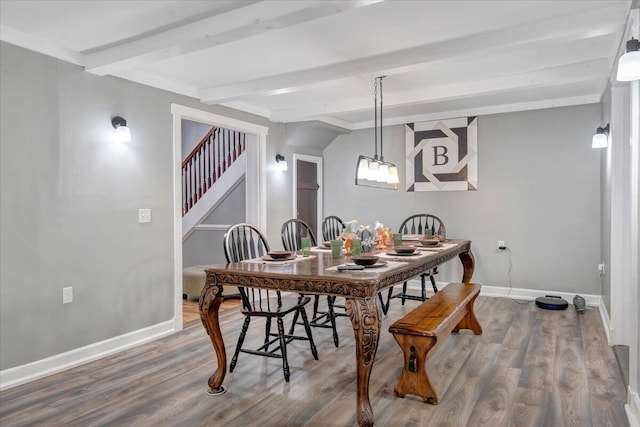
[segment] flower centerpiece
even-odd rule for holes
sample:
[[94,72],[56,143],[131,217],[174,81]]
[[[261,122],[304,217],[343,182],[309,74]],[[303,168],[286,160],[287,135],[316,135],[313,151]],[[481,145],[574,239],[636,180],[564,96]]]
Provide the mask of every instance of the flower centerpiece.
[[340,237],[345,241],[345,249],[347,254],[351,254],[352,240],[358,238],[357,234],[354,230],[357,224],[357,220],[352,220],[345,223],[345,228]]
[[375,235],[372,231],[370,226],[363,223],[360,226],[358,230],[358,235],[362,242],[362,248],[363,252],[371,252],[375,247]]
[[384,249],[393,245],[393,233],[389,227],[385,227],[383,223],[376,221],[375,229],[376,233],[376,238],[375,236],[376,244],[376,248]]

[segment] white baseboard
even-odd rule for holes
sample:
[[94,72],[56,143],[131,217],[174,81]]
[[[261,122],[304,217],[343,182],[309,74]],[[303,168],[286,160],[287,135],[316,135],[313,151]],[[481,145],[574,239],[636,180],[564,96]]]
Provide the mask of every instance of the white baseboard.
[[629,427],[640,427],[640,397],[638,397],[638,393],[632,393],[629,389],[629,403],[625,404],[624,409],[627,414],[627,418],[629,421]]
[[4,390],[72,368],[80,365],[147,342],[174,333],[174,324],[173,319],[102,341],[23,365],[0,371],[0,390]]
[[606,308],[603,298],[600,298],[600,302],[599,309],[602,321],[607,339],[608,345],[611,346],[612,344],[611,334],[613,329],[612,330],[611,320],[610,316]]
[[[519,288],[513,288],[492,286],[482,285],[481,291],[480,295],[490,297],[504,297],[513,299],[534,300],[539,297],[547,295],[561,296],[571,304],[576,293],[570,293],[546,290],[538,290]],[[605,306],[601,303],[602,299],[599,295],[585,294],[580,295],[585,299],[586,305],[600,308]],[[420,279],[411,279],[408,284],[408,289],[419,290],[421,286]],[[449,282],[436,282],[439,289],[447,285]],[[427,293],[433,293],[429,283],[427,286]]]
[[630,426],[631,427],[640,427],[640,396],[636,393],[632,392],[631,388],[628,388],[628,401],[629,403],[625,405],[625,410]]
[[[543,297],[546,295],[552,295],[561,297],[566,300],[571,304],[576,293],[571,293],[546,290],[540,290],[517,288],[513,288],[490,286],[482,285],[480,296],[499,297],[506,297],[514,299],[530,300],[534,300],[539,297]],[[599,307],[601,298],[599,295],[581,294],[581,295],[585,300],[587,306]]]

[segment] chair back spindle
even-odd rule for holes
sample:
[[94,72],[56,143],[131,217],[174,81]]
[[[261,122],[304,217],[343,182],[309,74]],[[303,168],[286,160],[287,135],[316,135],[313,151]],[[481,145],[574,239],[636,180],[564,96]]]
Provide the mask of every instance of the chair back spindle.
[[429,214],[417,214],[406,218],[399,228],[399,233],[406,234],[424,234],[426,230],[431,230],[432,235],[440,235],[446,238],[446,229],[444,224],[441,219],[436,216]]
[[[239,223],[230,227],[225,234],[223,239],[225,256],[228,263],[237,262],[249,259],[257,258],[267,254],[270,250],[268,242],[260,230],[252,224],[244,223]],[[264,304],[269,305],[270,292],[259,289],[251,288],[249,293],[245,287],[238,287],[240,293],[244,308],[248,310],[256,309]],[[278,291],[277,295],[278,305],[280,302],[280,296]]]
[[345,228],[345,225],[342,219],[336,216],[328,216],[323,219],[322,226],[322,232],[323,240],[326,241],[335,240],[341,235]]
[[310,237],[311,246],[316,246],[317,243],[315,235],[307,223],[299,219],[290,219],[283,224],[281,231],[281,236],[284,249],[288,251],[297,251],[301,249],[301,237]]

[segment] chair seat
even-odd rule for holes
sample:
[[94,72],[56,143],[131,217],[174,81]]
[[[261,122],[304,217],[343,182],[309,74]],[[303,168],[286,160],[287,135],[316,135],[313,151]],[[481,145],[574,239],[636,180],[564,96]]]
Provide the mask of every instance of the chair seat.
[[284,316],[294,311],[310,302],[310,297],[304,296],[305,297],[287,298],[288,297],[282,298],[282,303],[279,307],[276,298],[272,298],[260,301],[259,304],[254,304],[253,310],[242,309],[242,313],[247,316],[278,317]]
[[[183,268],[183,294],[191,296],[199,296],[206,283],[206,269],[212,267],[213,265],[204,264],[200,265],[188,266]],[[239,292],[236,286],[223,285],[223,294],[225,298],[239,298]]]

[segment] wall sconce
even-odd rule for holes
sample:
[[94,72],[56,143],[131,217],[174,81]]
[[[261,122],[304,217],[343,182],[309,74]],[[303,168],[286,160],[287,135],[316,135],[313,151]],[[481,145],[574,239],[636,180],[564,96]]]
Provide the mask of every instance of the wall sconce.
[[276,170],[283,171],[287,171],[288,169],[287,161],[286,161],[284,156],[280,154],[276,154],[275,158],[277,163],[276,166]]
[[632,37],[626,44],[626,53],[621,56],[618,61],[617,80],[620,81],[631,81],[640,79],[640,41]]
[[116,131],[116,141],[121,142],[131,142],[131,134],[130,130],[127,126],[126,120],[119,116],[114,116],[111,121],[112,125]]
[[598,127],[597,130],[592,139],[592,148],[604,148],[608,147],[608,137],[610,128],[608,123],[605,127]]

